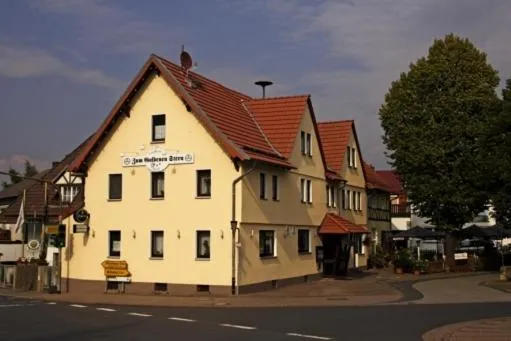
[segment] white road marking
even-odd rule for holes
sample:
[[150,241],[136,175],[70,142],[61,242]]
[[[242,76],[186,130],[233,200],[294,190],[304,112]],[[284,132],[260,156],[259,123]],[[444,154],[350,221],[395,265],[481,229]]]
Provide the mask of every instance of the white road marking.
[[0,308],[7,307],[19,307],[24,305],[20,304],[3,304],[5,305],[0,305]]
[[56,302],[49,302],[45,304],[52,305],[56,305]]
[[115,312],[116,311],[115,309],[107,308],[96,308],[96,310],[103,311],[111,312]]
[[294,336],[299,337],[312,339],[323,340],[332,340],[332,338],[326,337],[317,336],[313,335],[302,334],[296,333],[286,333],[286,335],[290,336]]
[[152,316],[152,315],[140,313],[128,313],[128,315],[137,316],[144,317],[148,317]]
[[80,308],[85,308],[88,306],[77,304],[72,304],[69,306],[73,307]]
[[256,327],[246,326],[241,325],[225,324],[220,324],[220,326],[235,328],[240,329],[248,330],[252,330],[256,329]]
[[170,317],[169,320],[179,321],[186,322],[196,322],[196,320],[184,318],[174,317]]

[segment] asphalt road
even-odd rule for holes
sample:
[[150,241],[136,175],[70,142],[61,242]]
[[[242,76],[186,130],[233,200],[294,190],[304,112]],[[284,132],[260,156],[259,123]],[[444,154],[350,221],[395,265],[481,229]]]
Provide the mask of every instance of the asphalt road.
[[178,308],[76,305],[61,302],[57,303],[25,300],[4,297],[0,297],[0,340],[139,340],[148,340],[153,339],[194,341],[199,340],[218,341],[283,340],[289,341],[312,340],[420,340],[423,333],[441,325],[482,318],[506,316],[511,316],[511,303],[501,303],[419,305],[413,304],[383,305],[368,307],[283,308],[252,308],[248,309],[228,308]]

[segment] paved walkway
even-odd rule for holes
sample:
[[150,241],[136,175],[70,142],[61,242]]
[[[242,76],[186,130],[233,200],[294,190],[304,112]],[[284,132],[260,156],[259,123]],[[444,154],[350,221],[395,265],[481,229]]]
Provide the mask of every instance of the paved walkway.
[[474,321],[470,321],[446,326],[440,327],[427,332],[423,336],[423,341],[503,341],[507,341],[511,340],[511,317],[503,317],[505,318],[487,319]]
[[421,292],[424,297],[414,302],[420,304],[463,303],[494,302],[511,302],[511,295],[507,293],[482,285],[483,282],[494,280],[497,274],[485,274],[487,275],[471,276],[421,282],[414,284],[414,288]]

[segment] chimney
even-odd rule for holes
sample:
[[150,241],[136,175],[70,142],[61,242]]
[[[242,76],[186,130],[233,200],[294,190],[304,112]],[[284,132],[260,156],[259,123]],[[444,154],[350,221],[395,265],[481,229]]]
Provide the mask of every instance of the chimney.
[[256,81],[254,84],[262,87],[262,97],[264,100],[265,96],[265,90],[266,86],[269,86],[273,84],[273,82],[265,80],[260,80],[262,81]]

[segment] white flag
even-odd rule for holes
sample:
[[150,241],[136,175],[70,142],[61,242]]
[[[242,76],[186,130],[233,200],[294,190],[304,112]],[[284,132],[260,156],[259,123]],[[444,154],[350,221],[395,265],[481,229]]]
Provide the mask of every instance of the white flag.
[[24,223],[24,201],[25,199],[23,195],[22,200],[20,207],[19,215],[17,220],[15,229],[15,233],[19,233],[18,232],[23,225]]

